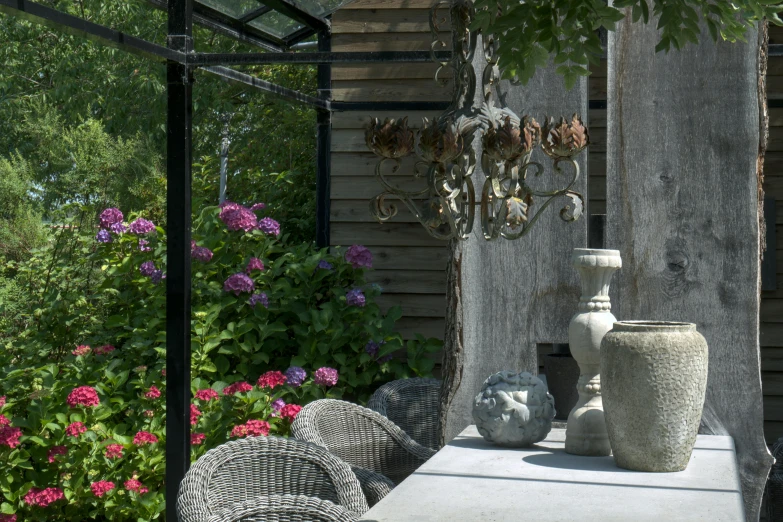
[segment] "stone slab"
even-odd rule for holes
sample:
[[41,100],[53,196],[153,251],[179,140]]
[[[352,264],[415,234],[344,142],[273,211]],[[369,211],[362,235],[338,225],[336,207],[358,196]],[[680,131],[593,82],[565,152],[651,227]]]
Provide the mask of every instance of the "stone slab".
[[534,520],[538,522],[579,520],[609,522],[632,521],[741,521],[745,519],[735,448],[732,437],[699,435],[688,469],[675,473],[648,473],[628,471],[618,468],[611,457],[584,457],[566,454],[564,450],[565,429],[554,429],[544,441],[527,449],[502,449],[485,442],[471,425],[360,519],[365,522],[436,521],[505,521]]

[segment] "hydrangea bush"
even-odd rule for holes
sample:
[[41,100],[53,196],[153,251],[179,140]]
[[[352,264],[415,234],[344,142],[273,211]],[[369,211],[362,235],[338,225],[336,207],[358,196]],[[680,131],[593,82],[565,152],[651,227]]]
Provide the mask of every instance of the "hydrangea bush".
[[[165,377],[165,231],[141,216],[126,217],[117,209],[105,209],[95,225],[70,228],[70,240],[55,243],[72,249],[70,258],[14,266],[18,276],[30,278],[32,292],[27,312],[10,322],[16,326],[0,354],[0,495],[0,520],[159,520],[164,517]],[[364,281],[364,270],[372,265],[370,251],[358,245],[332,255],[307,245],[292,248],[280,242],[281,228],[259,203],[251,207],[232,203],[204,209],[194,223],[192,254],[192,370],[191,439],[193,460],[208,450],[235,437],[286,435],[302,405],[319,397],[340,397],[362,402],[383,382],[415,375],[429,376],[439,342],[420,338],[407,344],[393,331],[399,308],[383,314],[374,301],[380,289]]]

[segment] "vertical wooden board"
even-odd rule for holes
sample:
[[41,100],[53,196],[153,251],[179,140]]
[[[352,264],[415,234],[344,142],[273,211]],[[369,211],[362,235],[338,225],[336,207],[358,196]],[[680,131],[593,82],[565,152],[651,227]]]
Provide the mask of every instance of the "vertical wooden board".
[[[461,352],[456,354],[454,343],[444,347],[444,370],[460,375],[459,379],[446,378],[447,385],[452,387],[450,396],[444,398],[447,410],[443,427],[443,437],[447,442],[472,422],[473,399],[488,376],[502,370],[538,372],[537,343],[567,343],[567,326],[579,300],[578,276],[570,261],[573,247],[587,247],[587,216],[569,224],[560,219],[559,212],[566,202],[558,199],[547,208],[526,237],[513,241],[500,239],[488,243],[483,237],[478,218],[472,236],[456,248],[451,272],[458,280],[451,279],[449,292],[459,292],[458,296],[452,295],[447,302],[453,304],[456,296],[460,306],[450,306],[451,313],[460,313],[460,318],[447,317],[446,324],[460,324]],[[570,91],[565,90],[563,79],[551,67],[539,71],[527,86],[512,86],[506,82],[500,83],[501,99],[497,104],[507,106],[520,116],[529,114],[542,124],[546,115],[571,115],[576,112],[586,117],[588,100],[587,83],[584,78]],[[557,179],[552,177],[552,162],[538,149],[532,159],[543,164],[546,170],[541,180],[531,181],[536,187],[553,186]],[[586,196],[587,154],[583,153],[579,160],[581,175],[573,189]],[[474,65],[479,84],[485,63],[482,53],[477,51]],[[479,197],[485,177],[477,166],[474,182]]]
[[704,29],[700,45],[690,45],[680,52],[655,53],[654,48],[660,37],[654,20],[648,25],[630,23],[630,11],[609,38],[609,67],[607,187],[607,248],[619,249],[624,261],[613,288],[613,307],[618,318],[694,322],[708,341],[710,353],[708,387],[701,432],[732,435],[737,447],[747,520],[758,520],[763,488],[772,460],[765,444],[759,362],[759,265],[758,164],[760,150],[759,55],[756,29],[748,35],[749,44],[712,43]]

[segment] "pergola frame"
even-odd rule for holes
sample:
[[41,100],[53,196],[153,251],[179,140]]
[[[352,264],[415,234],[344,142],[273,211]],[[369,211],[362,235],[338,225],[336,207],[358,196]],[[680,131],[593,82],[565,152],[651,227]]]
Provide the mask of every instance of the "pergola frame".
[[[449,105],[445,102],[332,102],[330,90],[332,64],[351,63],[418,63],[450,60],[451,52],[414,51],[410,52],[331,52],[330,20],[305,13],[288,0],[260,0],[266,5],[240,19],[241,25],[233,24],[192,0],[149,0],[152,6],[168,10],[167,47],[162,46],[45,6],[29,0],[0,0],[0,12],[19,17],[105,45],[167,63],[167,205],[166,356],[167,381],[166,468],[166,513],[168,520],[177,521],[176,502],[179,486],[190,464],[190,375],[191,267],[190,244],[191,235],[192,99],[193,73],[197,68],[314,107],[317,113],[316,240],[319,247],[329,246],[331,112],[337,110],[443,110]],[[314,97],[265,81],[226,65],[293,64],[318,66],[318,96]],[[199,53],[193,52],[193,22],[266,50],[262,53]],[[272,10],[286,15],[306,26],[281,41],[248,31],[247,22]],[[318,35],[318,52],[291,52],[289,47],[314,34]]]

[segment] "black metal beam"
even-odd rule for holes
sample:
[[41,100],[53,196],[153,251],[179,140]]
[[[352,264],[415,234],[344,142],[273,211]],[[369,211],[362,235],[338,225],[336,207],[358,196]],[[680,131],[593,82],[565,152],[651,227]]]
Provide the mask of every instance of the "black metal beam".
[[316,31],[330,31],[331,27],[330,20],[316,16],[298,7],[292,2],[288,0],[260,0],[263,4],[288,17]]
[[[187,56],[188,64],[197,66],[216,65],[252,65],[275,64],[309,64],[314,65],[344,63],[379,63],[388,62],[425,63],[433,62],[432,52],[426,51],[385,51],[383,52],[347,52],[281,53],[196,53]],[[451,51],[435,52],[436,61],[448,61],[451,57]]]
[[245,24],[273,10],[267,6],[262,7],[254,10],[244,15],[238,19],[241,23]]
[[[331,110],[318,110],[317,115],[317,158],[316,181],[316,244],[320,249],[330,246],[330,191],[331,177],[330,173],[331,155]],[[331,99],[331,65],[327,64],[318,65],[317,77],[319,98],[328,104]],[[319,33],[318,44],[318,50],[322,52],[329,52],[331,48],[331,35],[324,31]]]
[[202,67],[203,70],[229,79],[240,82],[294,101],[306,104],[322,110],[329,110],[329,106],[328,101],[307,95],[295,90],[290,89],[259,79],[255,77],[235,70],[227,67],[217,66]]
[[61,31],[109,46],[157,60],[169,60],[179,63],[185,63],[185,54],[127,34],[99,25],[28,0],[0,0],[0,12],[19,17],[48,26],[54,29]]
[[201,3],[194,3],[194,13],[202,16],[206,18],[217,22],[241,32],[254,35],[272,43],[277,46],[282,46],[284,43],[282,39],[276,36],[244,23],[238,19],[228,15],[218,10]]
[[315,31],[308,27],[304,27],[290,34],[284,38],[285,43],[287,47],[291,47],[300,42],[308,38],[316,33]]
[[[166,344],[167,393],[166,398],[167,417],[166,422],[166,518],[171,521],[177,520],[176,502],[180,484],[190,464],[190,376],[191,362],[191,260],[190,255],[191,221],[192,115],[192,68],[169,60],[167,67],[167,213]],[[192,16],[193,0],[168,0],[168,46],[182,53],[192,52]]]

